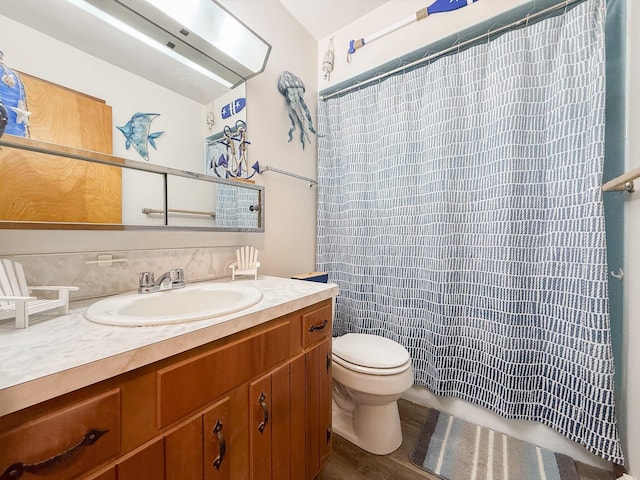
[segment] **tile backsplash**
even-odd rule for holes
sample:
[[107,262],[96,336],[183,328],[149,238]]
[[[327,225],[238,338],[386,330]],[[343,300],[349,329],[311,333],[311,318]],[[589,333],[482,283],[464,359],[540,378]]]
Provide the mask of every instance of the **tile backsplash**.
[[[140,272],[151,271],[158,277],[163,273],[174,268],[184,268],[186,283],[230,276],[229,264],[235,261],[237,246],[227,247],[210,247],[173,249],[90,252],[34,255],[14,255],[9,257],[22,264],[28,284],[32,286],[45,285],[69,285],[78,286],[79,290],[71,293],[71,299],[76,300],[99,297],[135,290],[138,285],[138,276]],[[99,255],[112,255],[113,262],[111,266],[100,266],[96,263]]]

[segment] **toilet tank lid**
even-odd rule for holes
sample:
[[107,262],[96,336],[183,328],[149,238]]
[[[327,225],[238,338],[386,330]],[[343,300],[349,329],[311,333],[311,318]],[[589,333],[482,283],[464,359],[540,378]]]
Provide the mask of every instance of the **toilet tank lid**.
[[394,368],[402,365],[410,360],[409,354],[403,346],[392,340],[377,335],[354,333],[349,333],[339,337],[334,337],[332,341],[332,346],[333,354],[350,363],[366,367],[381,368]]

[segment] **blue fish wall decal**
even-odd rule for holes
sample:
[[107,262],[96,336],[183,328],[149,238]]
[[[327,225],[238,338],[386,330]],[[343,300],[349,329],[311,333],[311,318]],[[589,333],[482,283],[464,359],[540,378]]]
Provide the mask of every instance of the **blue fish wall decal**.
[[162,135],[165,131],[150,133],[150,125],[153,120],[161,114],[153,113],[142,113],[138,112],[132,116],[130,120],[123,126],[116,126],[122,132],[126,140],[125,146],[128,150],[132,144],[136,150],[145,160],[149,161],[149,152],[148,145],[150,144],[153,148],[157,150],[155,139]]

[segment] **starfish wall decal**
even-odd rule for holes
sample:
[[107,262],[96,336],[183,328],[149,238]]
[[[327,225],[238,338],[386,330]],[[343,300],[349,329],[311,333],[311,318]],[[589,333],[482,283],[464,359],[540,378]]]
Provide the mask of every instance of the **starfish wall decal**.
[[29,117],[32,113],[28,111],[27,112],[25,103],[21,100],[20,100],[17,107],[8,107],[16,113],[16,124],[22,123],[26,126],[30,125],[29,124]]

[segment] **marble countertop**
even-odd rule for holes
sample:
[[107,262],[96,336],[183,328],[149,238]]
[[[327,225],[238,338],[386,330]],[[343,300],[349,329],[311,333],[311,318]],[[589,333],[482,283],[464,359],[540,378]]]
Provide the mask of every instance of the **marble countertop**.
[[69,315],[57,316],[42,314],[30,317],[30,327],[26,329],[15,329],[13,321],[0,323],[0,416],[7,414],[63,394],[149,364],[167,357],[205,344],[338,295],[337,285],[265,276],[255,280],[242,279],[235,282],[259,288],[263,293],[263,299],[255,305],[239,312],[210,319],[172,325],[144,327],[109,326],[90,322],[84,318],[84,310],[96,300],[72,303]]

